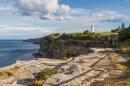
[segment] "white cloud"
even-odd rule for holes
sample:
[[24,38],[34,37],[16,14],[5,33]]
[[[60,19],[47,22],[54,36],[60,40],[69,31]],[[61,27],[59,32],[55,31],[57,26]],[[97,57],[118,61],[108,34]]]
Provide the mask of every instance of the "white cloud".
[[47,28],[33,27],[13,27],[7,26],[3,25],[5,26],[0,27],[1,37],[0,38],[10,39],[11,37],[11,39],[16,38],[27,38],[25,39],[29,38],[33,38],[45,36],[45,35],[50,34],[54,32],[55,28]]
[[90,17],[88,21],[89,21],[93,20],[97,22],[100,21],[104,21],[115,22],[128,21],[129,17],[119,13],[118,12],[106,9],[96,9],[92,10],[82,9],[76,8],[78,9],[72,9],[71,12],[72,15],[77,15],[75,16],[81,17],[82,16],[88,18],[86,17]]
[[58,4],[58,0],[19,0],[17,7],[18,5],[19,7],[19,9],[23,16],[24,15],[30,15],[28,16],[33,15],[37,15],[40,17],[38,18],[45,19],[50,19],[48,20],[55,19],[62,20],[69,19],[73,19],[72,17],[68,17],[69,15],[70,7],[67,5],[61,4],[63,5]]
[[128,0],[124,0],[124,2],[128,2]]

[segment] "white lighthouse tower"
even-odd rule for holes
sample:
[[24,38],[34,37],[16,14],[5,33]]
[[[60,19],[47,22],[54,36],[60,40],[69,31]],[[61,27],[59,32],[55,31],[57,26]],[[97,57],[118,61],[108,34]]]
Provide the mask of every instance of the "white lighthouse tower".
[[94,25],[92,23],[91,27],[91,31],[93,34],[94,30]]

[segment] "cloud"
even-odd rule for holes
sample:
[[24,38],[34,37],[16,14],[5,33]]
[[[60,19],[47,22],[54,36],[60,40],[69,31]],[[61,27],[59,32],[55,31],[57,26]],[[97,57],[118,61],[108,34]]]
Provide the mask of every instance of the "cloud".
[[128,2],[128,0],[124,0],[124,2]]
[[55,28],[48,28],[34,27],[18,27],[14,26],[16,27],[8,26],[4,26],[6,25],[2,26],[2,24],[0,28],[1,36],[0,38],[8,39],[12,39],[23,38],[21,39],[26,38],[24,39],[33,38],[40,37],[44,36],[48,34],[50,34],[54,32]]
[[120,22],[124,20],[122,19],[124,18],[120,17],[115,18],[117,17],[111,17],[110,18],[103,20],[103,21],[116,22]]
[[38,15],[40,19],[45,19],[50,20],[54,19],[61,20],[66,20],[66,19],[68,20],[73,19],[70,15],[69,17],[70,7],[68,5],[60,4],[62,5],[58,4],[58,0],[19,0],[17,4],[18,7],[22,15],[26,15],[30,16],[34,15]]
[[87,21],[92,21],[95,22],[93,21],[97,22],[101,21],[105,22],[103,21],[111,22],[115,22],[128,21],[129,17],[121,14],[115,11],[110,10],[106,9],[95,9],[91,10],[78,8],[74,8],[76,9],[71,9],[71,13],[74,17],[75,15],[75,20],[77,16],[78,17],[83,17],[87,18]]
[[123,15],[117,12],[110,10],[99,10],[101,11],[97,10],[95,11],[93,11],[89,14],[91,18],[98,19],[96,20],[103,21],[116,22],[127,21],[128,16]]

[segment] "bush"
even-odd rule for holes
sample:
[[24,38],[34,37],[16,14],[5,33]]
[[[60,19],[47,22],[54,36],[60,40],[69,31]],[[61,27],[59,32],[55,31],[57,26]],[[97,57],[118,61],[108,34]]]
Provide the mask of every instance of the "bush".
[[42,86],[43,82],[43,80],[39,80],[35,79],[31,85],[28,86]]
[[53,69],[45,68],[47,69],[45,69],[38,73],[35,79],[40,80],[44,80],[48,78],[50,76],[56,73],[55,72]]
[[125,72],[127,70],[127,66],[126,66],[119,64],[115,64],[116,68]]
[[64,58],[59,58],[62,60],[68,60],[68,57],[62,57]]
[[9,76],[13,76],[13,73],[6,71],[5,73]]
[[15,66],[14,69],[19,69],[20,67],[19,66]]
[[90,52],[88,53],[94,53],[94,50],[92,49],[87,50]]
[[0,72],[0,76],[4,75],[3,74],[3,72]]

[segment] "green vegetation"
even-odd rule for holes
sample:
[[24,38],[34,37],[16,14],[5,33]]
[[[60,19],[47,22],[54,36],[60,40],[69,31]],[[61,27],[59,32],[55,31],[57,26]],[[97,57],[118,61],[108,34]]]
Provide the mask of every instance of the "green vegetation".
[[129,27],[125,29],[124,29],[120,32],[119,33],[119,40],[120,42],[125,41],[125,40],[130,39],[130,27]]
[[97,33],[101,36],[107,36],[115,34],[118,34],[116,32],[112,33],[114,32],[109,32],[105,31],[107,32],[103,32]]
[[[99,83],[95,85],[98,86],[130,86],[130,25],[128,28],[125,28],[125,24],[123,22],[121,26],[122,27],[119,27],[119,28],[115,30],[115,32],[119,32],[118,36],[119,34],[119,43],[114,47],[119,48],[119,51],[118,52],[122,54],[127,54],[129,55],[128,58],[129,58],[127,62],[125,63],[121,63],[118,59],[118,57],[111,55],[109,55],[110,60],[111,59],[113,67],[114,66],[116,67],[114,68],[121,70],[125,72],[126,76],[117,78],[115,79],[106,80],[102,82],[97,82]],[[119,30],[120,29],[120,32]]]
[[68,57],[64,56],[63,58],[60,58],[60,60],[68,60]]
[[126,54],[130,54],[130,26],[127,28],[125,28],[125,24],[123,22],[121,26],[119,29],[121,29],[121,31],[119,31],[118,36],[119,43],[113,47],[119,48],[119,53]]
[[42,79],[43,80],[47,79],[48,77],[56,73],[55,72],[53,69],[45,68],[47,69],[45,69],[38,73],[35,79],[40,80]]
[[115,47],[121,48],[122,47],[126,47],[130,46],[130,39],[126,39],[128,40],[123,41],[116,45],[118,46]]
[[14,69],[19,69],[20,67],[19,66],[15,66]]
[[13,76],[13,73],[8,71],[5,71],[5,73],[9,76]]
[[34,80],[32,84],[28,86],[42,86],[42,85],[44,81],[45,80],[49,77],[53,75],[54,73],[55,75],[55,71],[52,69],[47,68],[38,73]]
[[99,34],[96,33],[92,33],[88,31],[87,33],[86,31],[82,33],[76,32],[78,33],[67,33],[69,34],[64,33],[60,35],[59,33],[52,34],[41,38],[42,39],[46,39],[50,38],[57,39],[67,40],[71,39],[76,40],[87,40],[96,38]]
[[111,59],[113,67],[114,66],[116,67],[114,68],[124,71],[127,75],[123,77],[119,77],[114,79],[106,80],[105,81],[96,83],[96,86],[130,86],[130,60],[127,61],[129,62],[124,63],[120,63],[120,61],[118,61],[118,57],[114,56],[110,54],[109,57]]
[[120,26],[117,28],[113,30],[110,31],[113,33],[118,33],[125,29],[125,24],[123,22],[120,28]]
[[2,72],[0,72],[0,76],[3,76],[5,74]]
[[13,73],[9,71],[0,71],[0,78],[3,77],[4,77],[7,76],[5,77],[9,76],[13,76]]
[[116,48],[119,48],[119,51],[118,52],[122,54],[126,54],[130,55],[130,39],[126,39],[128,40],[123,41],[116,45]]
[[91,32],[87,30],[83,32],[72,33],[68,33],[68,34],[64,32],[64,33],[60,35],[60,33],[57,33],[51,34],[41,38],[41,41],[43,39],[47,39],[51,38],[56,39],[68,40],[72,39],[73,40],[90,40],[96,38],[100,36],[108,36],[113,34],[117,34],[118,33],[109,32],[105,32],[95,33],[91,33]]

